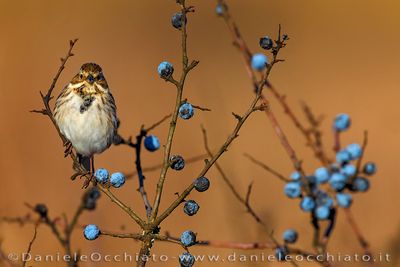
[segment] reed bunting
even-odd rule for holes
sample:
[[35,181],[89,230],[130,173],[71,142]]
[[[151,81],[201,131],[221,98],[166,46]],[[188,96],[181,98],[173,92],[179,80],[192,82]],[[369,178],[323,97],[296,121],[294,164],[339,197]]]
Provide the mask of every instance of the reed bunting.
[[116,134],[118,121],[116,114],[116,105],[100,66],[94,63],[87,63],[82,65],[79,71],[73,78],[69,84],[62,90],[56,101],[54,112],[54,117],[61,133],[65,136],[76,151],[81,164],[85,167],[85,169],[93,174],[94,170],[94,164],[93,155],[101,153],[105,150],[110,147]]

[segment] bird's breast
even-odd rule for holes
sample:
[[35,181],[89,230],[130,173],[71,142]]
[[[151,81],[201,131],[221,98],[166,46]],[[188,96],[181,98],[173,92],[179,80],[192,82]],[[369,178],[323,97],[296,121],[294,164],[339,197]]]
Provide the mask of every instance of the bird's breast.
[[100,96],[90,95],[83,97],[75,94],[59,108],[59,116],[61,117],[59,125],[61,131],[72,144],[79,154],[87,156],[97,153],[101,153],[110,146],[116,130],[112,122],[114,114],[109,112]]

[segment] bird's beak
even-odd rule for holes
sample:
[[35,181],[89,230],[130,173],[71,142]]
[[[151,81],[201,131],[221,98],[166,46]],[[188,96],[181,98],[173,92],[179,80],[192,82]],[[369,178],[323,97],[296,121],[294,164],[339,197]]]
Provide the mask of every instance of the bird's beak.
[[87,77],[87,81],[91,84],[95,83],[94,82],[94,78],[91,74]]

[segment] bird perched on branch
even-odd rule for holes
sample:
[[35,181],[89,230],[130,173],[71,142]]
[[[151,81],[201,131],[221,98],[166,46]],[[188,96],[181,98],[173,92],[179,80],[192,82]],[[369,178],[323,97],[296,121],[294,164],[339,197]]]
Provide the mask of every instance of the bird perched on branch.
[[54,111],[54,118],[61,132],[70,143],[67,146],[67,150],[72,147],[76,150],[80,162],[88,172],[94,173],[94,154],[101,153],[110,147],[116,134],[118,121],[116,113],[116,105],[100,66],[94,63],[87,63],[82,65],[79,71],[73,78],[69,84],[62,90],[56,101]]

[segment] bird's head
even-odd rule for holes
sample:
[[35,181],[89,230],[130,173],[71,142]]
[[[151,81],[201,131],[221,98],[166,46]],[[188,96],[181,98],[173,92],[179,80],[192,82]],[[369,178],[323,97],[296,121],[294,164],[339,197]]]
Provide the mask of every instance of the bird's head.
[[108,91],[108,86],[102,71],[101,67],[95,63],[86,63],[81,66],[81,67],[77,75],[73,78],[73,83],[76,84],[84,85],[85,89],[89,91],[88,93],[102,92],[103,93]]

